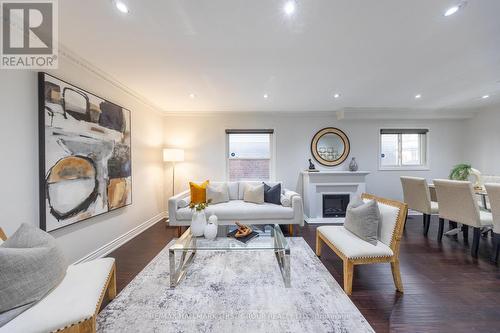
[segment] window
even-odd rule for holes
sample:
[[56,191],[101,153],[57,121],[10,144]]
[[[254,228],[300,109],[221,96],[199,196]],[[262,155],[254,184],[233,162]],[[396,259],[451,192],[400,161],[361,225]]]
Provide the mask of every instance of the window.
[[427,139],[428,129],[380,129],[380,169],[384,170],[397,169],[410,169],[427,168]]
[[227,177],[229,181],[252,180],[270,180],[274,177],[272,173],[273,167],[273,130],[226,130],[227,136]]

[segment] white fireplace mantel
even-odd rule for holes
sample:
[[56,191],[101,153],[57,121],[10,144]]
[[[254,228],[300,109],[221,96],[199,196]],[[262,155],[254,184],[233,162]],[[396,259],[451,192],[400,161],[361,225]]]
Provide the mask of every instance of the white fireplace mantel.
[[371,172],[365,171],[339,171],[301,172],[302,173],[304,209],[305,221],[308,223],[343,223],[344,218],[323,218],[323,194],[349,194],[351,200],[355,196],[360,195],[366,191],[366,176]]

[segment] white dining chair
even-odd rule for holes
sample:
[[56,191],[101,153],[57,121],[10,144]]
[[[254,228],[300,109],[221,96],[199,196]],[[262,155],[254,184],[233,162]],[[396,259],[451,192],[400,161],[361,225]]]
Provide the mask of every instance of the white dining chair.
[[439,221],[438,240],[442,239],[444,223],[445,219],[463,224],[464,243],[468,241],[468,226],[473,227],[473,241],[471,249],[471,253],[472,257],[477,258],[478,250],[482,227],[491,226],[493,222],[492,213],[480,209],[476,199],[472,183],[467,181],[461,181],[440,179],[434,181],[439,207]]
[[431,201],[429,186],[425,178],[402,176],[400,178],[403,190],[404,201],[408,206],[408,208],[423,214],[424,229],[423,234],[427,236],[431,219],[431,215],[438,214],[439,210],[438,203]]
[[485,183],[485,187],[488,195],[491,209],[493,218],[493,251],[492,260],[497,264],[500,250],[500,183]]

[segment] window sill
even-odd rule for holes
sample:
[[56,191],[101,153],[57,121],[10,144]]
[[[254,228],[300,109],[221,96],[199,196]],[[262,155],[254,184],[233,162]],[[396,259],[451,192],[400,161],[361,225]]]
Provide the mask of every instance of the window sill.
[[379,167],[378,171],[430,171],[430,167],[426,166],[409,166],[405,167]]

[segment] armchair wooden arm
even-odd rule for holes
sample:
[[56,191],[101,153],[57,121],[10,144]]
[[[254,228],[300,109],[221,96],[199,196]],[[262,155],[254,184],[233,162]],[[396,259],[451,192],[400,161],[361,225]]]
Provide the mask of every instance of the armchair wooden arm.
[[4,241],[8,238],[7,237],[2,228],[0,226],[0,239]]

